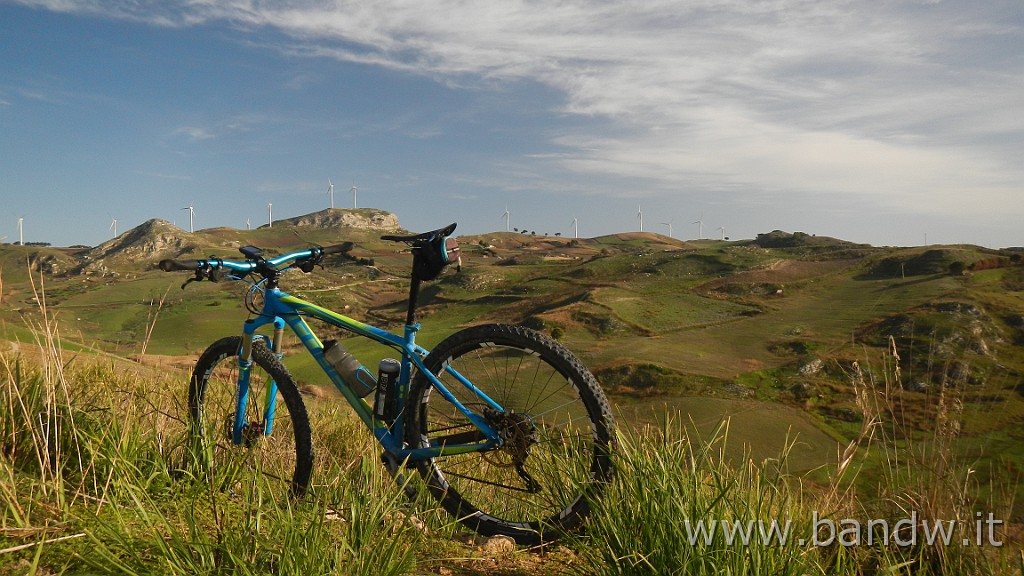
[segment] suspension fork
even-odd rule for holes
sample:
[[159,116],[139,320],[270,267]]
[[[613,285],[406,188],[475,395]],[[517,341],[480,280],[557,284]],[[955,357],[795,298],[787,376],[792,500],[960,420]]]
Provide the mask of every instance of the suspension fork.
[[[260,325],[251,319],[246,321],[242,337],[242,344],[238,359],[239,367],[236,402],[232,433],[232,440],[234,444],[239,445],[245,441],[246,431],[253,425],[246,420],[246,411],[249,400],[251,369],[253,364],[252,355],[252,347],[256,338],[263,338],[254,333]],[[263,408],[262,435],[271,435],[273,428],[274,416],[276,409],[278,387],[276,382],[271,379],[266,388],[266,395],[263,401]],[[281,353],[285,322],[281,317],[275,317],[273,321],[274,327],[274,335],[270,345],[272,350],[280,359]]]

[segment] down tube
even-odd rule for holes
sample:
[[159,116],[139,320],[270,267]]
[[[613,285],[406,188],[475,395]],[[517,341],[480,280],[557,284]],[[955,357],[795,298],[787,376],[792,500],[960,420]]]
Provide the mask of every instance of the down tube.
[[[325,367],[326,361],[323,356],[323,345],[300,315],[290,314],[284,318],[292,330],[299,338],[308,351],[318,362],[327,375],[332,377]],[[338,382],[334,382],[336,387],[343,395],[369,430],[375,430],[375,423],[372,417],[372,409],[366,401],[356,395],[346,383],[338,376]]]

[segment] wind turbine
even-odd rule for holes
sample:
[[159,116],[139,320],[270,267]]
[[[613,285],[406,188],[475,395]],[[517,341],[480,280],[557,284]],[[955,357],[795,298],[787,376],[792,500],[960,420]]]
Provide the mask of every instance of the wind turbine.
[[24,246],[23,231],[23,222],[24,218],[19,216],[18,221],[19,243],[20,246]]
[[251,230],[251,225],[249,217],[248,219],[247,217],[246,222],[247,230]]
[[330,208],[333,209],[335,208],[334,201],[334,185],[329,177],[329,182],[328,193],[330,196]]
[[189,211],[190,228],[190,233],[194,233],[194,225],[193,227],[194,219],[194,208],[191,204],[190,206],[180,209]]
[[268,206],[268,227],[272,228],[272,220],[273,222],[272,213],[272,203],[268,203],[267,208]]
[[506,226],[506,232],[510,232],[510,212],[507,206],[507,204],[504,212],[502,216],[505,220]]
[[663,222],[660,224],[668,226],[669,234],[668,233],[669,238],[674,238],[673,233],[672,223],[670,222]]
[[721,238],[723,241],[726,240],[726,230],[724,226],[722,226],[717,229],[718,231],[719,229],[722,233]]
[[701,214],[701,218],[697,221],[693,222],[693,224],[698,224],[698,228],[699,232],[698,235],[698,239],[703,239],[703,219],[702,221],[703,216]]
[[358,189],[354,182],[353,185],[351,189],[353,200],[353,209],[357,209],[357,195]]
[[574,238],[578,238],[578,218],[574,217],[572,222],[574,230]]
[[638,209],[639,231],[643,233],[643,216],[641,208],[641,207],[638,203]]
[[117,220],[116,218],[112,218],[112,222],[109,228],[109,229],[113,231],[113,237],[116,238],[118,234],[117,233]]

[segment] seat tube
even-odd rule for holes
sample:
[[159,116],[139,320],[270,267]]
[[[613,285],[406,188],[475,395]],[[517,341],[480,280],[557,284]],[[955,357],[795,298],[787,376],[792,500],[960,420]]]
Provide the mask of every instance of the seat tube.
[[397,417],[398,414],[405,414],[410,408],[409,404],[411,384],[414,367],[412,356],[416,348],[415,341],[416,334],[421,327],[419,323],[405,324],[404,333],[405,343],[401,361],[401,369],[399,377],[392,385],[391,393],[394,397],[394,403],[396,412],[394,421],[391,428],[392,433],[401,446],[401,439],[405,436],[404,426],[407,421],[405,417]]

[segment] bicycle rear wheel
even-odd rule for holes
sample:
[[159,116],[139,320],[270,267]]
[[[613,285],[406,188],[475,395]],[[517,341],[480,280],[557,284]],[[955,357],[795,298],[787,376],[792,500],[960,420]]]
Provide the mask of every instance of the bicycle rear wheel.
[[[259,336],[253,343],[250,383],[241,445],[234,442],[233,433],[239,389],[238,383],[239,367],[238,356],[242,338],[236,336],[219,339],[205,351],[197,362],[191,379],[188,401],[192,432],[196,447],[213,480],[228,490],[235,490],[259,477],[279,486],[297,496],[304,495],[309,483],[313,457],[308,416],[294,380],[276,356]],[[273,415],[267,415],[268,393],[276,385]]]
[[[447,455],[418,463],[419,472],[444,508],[469,528],[483,535],[509,535],[522,545],[549,541],[578,526],[589,511],[588,499],[597,495],[612,473],[613,424],[607,399],[590,372],[567,349],[544,335],[519,326],[485,325],[462,330],[443,341],[425,359],[426,366],[464,406],[482,416],[503,435],[503,447],[489,451]],[[413,382],[407,426],[407,441],[411,446],[422,447],[469,442],[478,428],[436,391],[429,380],[420,373]],[[481,399],[446,371],[450,366],[502,407],[500,411],[487,406]]]

